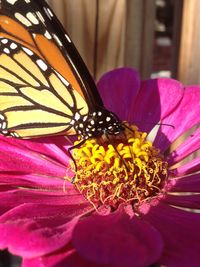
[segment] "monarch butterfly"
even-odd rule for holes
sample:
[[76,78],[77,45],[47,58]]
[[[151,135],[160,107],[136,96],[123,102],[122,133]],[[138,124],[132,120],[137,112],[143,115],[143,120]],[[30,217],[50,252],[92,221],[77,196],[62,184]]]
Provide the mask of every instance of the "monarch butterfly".
[[69,37],[51,9],[44,0],[0,0],[0,134],[22,138],[29,138],[52,135],[72,135],[76,134],[80,135],[83,140],[93,137],[97,137],[104,134],[109,135],[116,135],[124,130],[124,126],[116,115],[106,109],[96,88],[95,84],[78,52]]

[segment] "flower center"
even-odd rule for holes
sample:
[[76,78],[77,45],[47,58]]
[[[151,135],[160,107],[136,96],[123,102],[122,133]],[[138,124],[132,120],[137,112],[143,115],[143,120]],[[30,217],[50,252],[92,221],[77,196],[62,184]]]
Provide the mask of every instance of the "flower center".
[[[116,209],[121,203],[125,203],[132,204],[133,207],[145,200],[158,194],[163,187],[168,175],[168,169],[167,162],[163,161],[163,157],[158,149],[152,146],[152,142],[146,141],[147,133],[141,132],[138,129],[135,125],[129,125],[126,123],[127,126],[123,134],[112,137],[112,145],[108,139],[103,140],[103,138],[87,140],[81,147],[73,150],[73,156],[77,165],[77,171],[74,183],[76,187],[96,208],[102,205],[109,205],[112,209]],[[75,144],[79,144],[78,140]]]

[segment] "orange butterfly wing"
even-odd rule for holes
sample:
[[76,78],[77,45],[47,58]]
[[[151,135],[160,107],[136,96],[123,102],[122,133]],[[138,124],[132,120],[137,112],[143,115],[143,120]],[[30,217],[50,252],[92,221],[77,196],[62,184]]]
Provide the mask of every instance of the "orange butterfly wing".
[[41,14],[37,18],[36,13],[27,12],[28,18],[19,13],[15,12],[13,17],[5,10],[4,14],[0,16],[0,38],[1,42],[0,59],[0,112],[1,132],[4,134],[9,134],[22,137],[22,138],[33,137],[56,134],[76,134],[73,124],[74,120],[77,115],[87,115],[89,108],[83,88],[83,84],[74,70],[73,63],[64,56],[62,50],[64,50],[62,42],[56,34],[48,31],[45,27],[42,34],[36,31],[32,32],[28,27],[32,24],[42,23]]

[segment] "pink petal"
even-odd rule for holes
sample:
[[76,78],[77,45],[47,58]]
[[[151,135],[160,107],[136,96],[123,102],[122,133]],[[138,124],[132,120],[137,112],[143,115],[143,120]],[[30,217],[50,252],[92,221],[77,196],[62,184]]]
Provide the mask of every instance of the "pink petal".
[[40,138],[25,140],[13,138],[9,138],[1,136],[0,135],[0,140],[4,140],[2,141],[9,143],[7,144],[13,145],[20,148],[25,148],[32,151],[36,152],[39,154],[44,155],[53,160],[57,162],[60,162],[63,166],[68,165],[69,158],[67,155],[67,151],[68,147],[72,146],[72,143],[63,136],[58,136],[50,137]]
[[29,203],[49,205],[59,205],[63,206],[72,205],[73,207],[82,203],[87,203],[87,202],[84,197],[75,190],[73,189],[67,188],[66,191],[68,192],[58,191],[54,192],[39,190],[28,190],[22,189],[8,190],[0,193],[1,200],[0,209],[0,214],[2,214],[13,208],[18,206],[22,204]]
[[191,154],[192,153],[196,151],[200,148],[200,128],[199,128],[190,136],[174,151],[169,155],[167,159],[169,166],[174,164],[180,161]]
[[140,85],[140,80],[137,72],[130,68],[120,68],[109,72],[102,76],[97,85],[105,106],[107,109],[113,111],[120,119],[130,121],[134,104]]
[[[88,261],[87,261],[79,256],[75,250],[67,247],[62,250],[55,252],[57,253],[52,254],[42,257],[31,259],[25,259],[24,258],[22,267],[100,267],[100,265],[97,265]],[[105,265],[101,267],[106,267]]]
[[5,172],[6,171],[29,173],[41,174],[46,175],[58,177],[62,177],[64,178],[66,174],[66,167],[43,156],[39,154],[35,153],[28,149],[16,146],[14,145],[9,142],[8,143],[6,138],[2,139],[1,137],[0,142],[1,151],[0,156],[0,170]]
[[200,209],[200,196],[199,194],[197,195],[167,195],[164,201],[170,205],[172,205],[178,207],[188,208],[193,209]]
[[[9,185],[13,187],[35,188],[39,189],[43,189],[57,191],[63,191],[64,186],[65,187],[69,187],[70,183],[64,181],[64,179],[50,176],[45,176],[34,174],[26,174],[20,173],[16,174],[11,172],[10,173],[4,172],[0,174],[0,178],[1,184]],[[66,186],[63,184],[66,183]]]
[[195,192],[200,193],[200,174],[195,174],[190,176],[182,177],[177,179],[173,179],[169,182],[173,184],[173,185],[170,190],[170,191],[175,192]]
[[105,216],[98,215],[98,214],[85,218],[76,225],[73,235],[73,243],[79,254],[89,260],[102,264],[107,264],[116,267],[121,267],[122,265],[128,267],[145,267],[150,265],[158,260],[162,251],[163,246],[159,233],[150,225],[135,217],[131,218],[123,211],[118,211],[109,215]]
[[141,130],[149,132],[153,127],[156,124],[165,117],[173,111],[180,101],[183,95],[183,88],[182,84],[175,80],[164,78],[159,79],[154,79],[143,81],[136,101],[132,110],[133,115],[131,120],[137,124]]
[[162,150],[160,151],[165,151],[173,141],[177,139],[182,134],[189,129],[200,122],[199,113],[200,115],[200,87],[194,86],[190,86],[192,87],[187,87],[185,91],[184,96],[179,106],[161,122],[168,124],[173,125],[174,128],[170,127],[162,126],[160,132],[158,132],[158,134],[154,143],[155,146],[160,148]]
[[53,160],[58,162],[65,166],[67,166],[69,162],[69,159],[68,148],[72,146],[72,141],[71,143],[69,139],[67,139],[63,136],[56,136],[52,137],[40,138],[24,141],[26,140],[23,140],[23,145],[29,149],[38,153],[46,156],[52,159]]
[[25,204],[12,209],[0,217],[0,248],[3,249],[8,248],[11,253],[19,255],[23,257],[36,257],[50,253],[65,246],[71,239],[72,232],[78,220],[80,215],[91,210],[91,207],[86,201],[77,205],[69,204],[69,205]]
[[184,165],[172,170],[170,170],[170,174],[172,177],[181,176],[199,171],[200,167],[200,157],[198,157],[192,160],[188,163],[184,164]]
[[[161,265],[173,267],[188,267],[190,266],[195,267],[199,267],[200,257],[199,249],[200,239],[199,224],[200,226],[200,214],[184,211],[170,206],[160,202],[159,205],[153,207],[151,206],[148,213],[142,216],[145,220],[152,224],[160,233],[164,241],[164,248],[162,256],[159,262]],[[141,212],[147,210],[145,204],[140,208]]]

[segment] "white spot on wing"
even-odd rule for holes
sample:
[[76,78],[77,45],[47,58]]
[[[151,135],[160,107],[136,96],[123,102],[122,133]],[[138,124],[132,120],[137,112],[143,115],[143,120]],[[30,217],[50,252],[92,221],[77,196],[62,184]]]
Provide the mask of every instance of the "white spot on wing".
[[5,120],[2,124],[2,129],[6,129],[6,123]]
[[16,11],[15,16],[21,23],[23,23],[25,26],[30,27],[32,25],[30,21],[21,14],[17,12]]
[[67,34],[65,34],[65,36],[67,40],[67,41],[71,43],[71,40]]
[[39,59],[37,60],[36,61],[37,65],[44,71],[46,71],[48,67],[47,66],[44,62],[43,60]]
[[36,13],[39,19],[44,23],[45,23],[45,20],[42,15],[38,10]]
[[52,18],[53,16],[53,14],[49,8],[47,8],[47,11]]
[[22,47],[22,48],[25,52],[27,54],[30,56],[34,55],[33,54],[33,52],[29,49],[25,47]]
[[47,39],[51,39],[52,37],[48,31],[46,30],[44,35]]
[[55,39],[59,46],[62,46],[62,43],[56,34],[53,34],[54,39]]
[[26,16],[32,23],[36,25],[39,24],[39,21],[33,13],[29,12],[26,14]]
[[19,0],[7,0],[7,2],[13,5]]
[[9,52],[11,51],[7,48],[4,48],[3,51],[7,54],[11,53]]
[[67,86],[69,86],[69,82],[67,81],[66,80],[62,75],[57,72],[56,73],[62,82]]
[[80,118],[80,114],[78,113],[76,113],[74,118],[76,119],[74,120],[79,120]]
[[7,130],[3,130],[2,133],[4,134],[8,134],[8,131]]
[[10,135],[14,137],[19,137],[19,135],[15,132],[11,132]]
[[14,43],[11,43],[10,48],[12,49],[16,49],[17,47],[18,46]]
[[52,17],[49,12],[48,9],[49,8],[44,7],[44,10],[46,14],[51,21]]
[[0,115],[0,119],[3,120],[5,119],[3,115],[1,113]]
[[8,39],[3,39],[0,41],[4,44],[8,43]]

